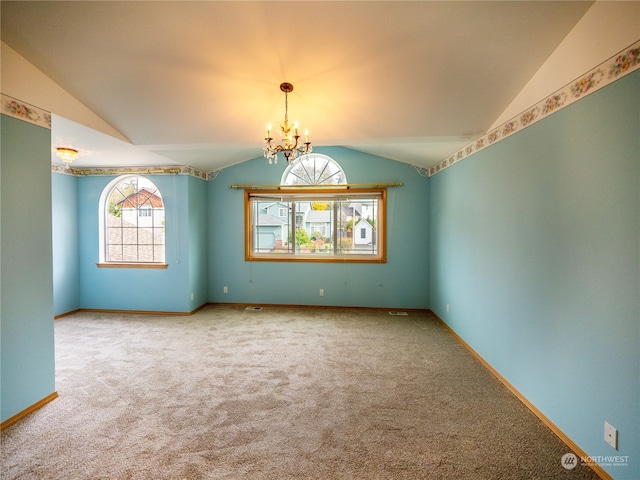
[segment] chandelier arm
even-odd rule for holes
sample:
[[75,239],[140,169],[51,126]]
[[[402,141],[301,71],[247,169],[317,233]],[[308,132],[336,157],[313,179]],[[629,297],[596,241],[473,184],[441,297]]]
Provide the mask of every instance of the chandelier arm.
[[310,153],[312,152],[312,148],[310,142],[304,142],[301,146],[297,148],[298,151],[304,154]]

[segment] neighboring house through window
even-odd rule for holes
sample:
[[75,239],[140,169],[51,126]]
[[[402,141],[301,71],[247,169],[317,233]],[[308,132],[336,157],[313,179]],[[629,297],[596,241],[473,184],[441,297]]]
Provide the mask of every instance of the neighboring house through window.
[[104,188],[100,201],[100,264],[165,264],[165,212],[163,199],[159,190],[149,179],[139,176],[129,175],[116,178]]

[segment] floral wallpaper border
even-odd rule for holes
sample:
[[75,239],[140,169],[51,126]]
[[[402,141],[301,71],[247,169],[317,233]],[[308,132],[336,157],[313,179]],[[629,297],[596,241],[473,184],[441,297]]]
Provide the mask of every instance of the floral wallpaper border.
[[160,167],[112,167],[90,168],[82,167],[78,168],[51,163],[51,172],[75,176],[107,176],[132,174],[143,175],[157,174],[164,175],[188,175],[205,180],[211,179],[209,174],[188,166]]
[[485,134],[471,143],[444,159],[434,166],[429,168],[429,176],[432,176],[485,148],[500,141],[571,104],[576,101],[606,86],[628,74],[640,68],[640,40],[634,44],[606,61],[525,111]]
[[45,110],[26,103],[4,94],[0,94],[0,98],[1,110],[4,114],[51,130],[51,113]]

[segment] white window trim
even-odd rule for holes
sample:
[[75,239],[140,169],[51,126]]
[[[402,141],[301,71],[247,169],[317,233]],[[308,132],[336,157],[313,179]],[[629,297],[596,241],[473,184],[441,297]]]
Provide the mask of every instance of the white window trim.
[[[99,244],[99,260],[96,265],[100,268],[167,268],[167,262],[107,262],[106,259],[106,228],[105,207],[108,202],[108,199],[114,187],[128,178],[133,178],[140,177],[140,175],[123,175],[115,178],[104,187],[101,194],[98,205]],[[166,209],[165,211],[165,219],[166,217]]]

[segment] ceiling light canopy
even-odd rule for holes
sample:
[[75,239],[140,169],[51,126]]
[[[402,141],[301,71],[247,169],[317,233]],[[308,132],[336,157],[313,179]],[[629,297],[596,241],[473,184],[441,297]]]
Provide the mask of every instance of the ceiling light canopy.
[[263,155],[269,159],[269,164],[277,164],[278,154],[281,151],[288,163],[297,157],[300,153],[305,154],[313,152],[309,139],[308,130],[305,130],[305,141],[300,145],[300,136],[298,133],[298,124],[296,121],[292,127],[288,121],[288,94],[293,91],[293,84],[285,82],[280,85],[280,90],[285,93],[285,113],[284,122],[279,124],[280,128],[281,144],[274,144],[271,135],[271,124],[268,125],[266,136],[264,140]]

